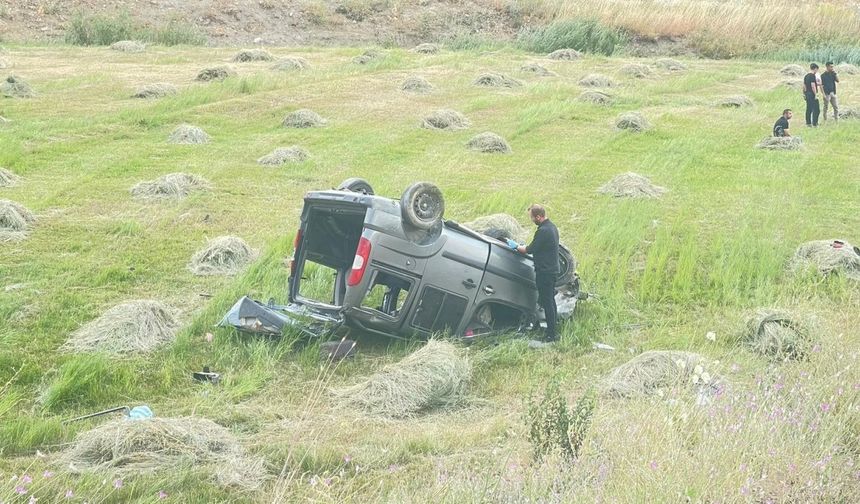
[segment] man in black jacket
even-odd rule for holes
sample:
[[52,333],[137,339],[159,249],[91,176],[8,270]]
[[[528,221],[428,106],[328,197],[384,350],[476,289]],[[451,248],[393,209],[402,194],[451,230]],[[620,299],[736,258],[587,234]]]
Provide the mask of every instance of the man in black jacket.
[[545,341],[550,342],[557,341],[558,337],[556,332],[557,316],[557,308],[555,300],[555,283],[560,272],[559,259],[559,233],[557,228],[547,217],[543,206],[535,204],[529,207],[529,214],[531,219],[538,227],[531,243],[527,246],[520,245],[512,240],[508,240],[509,247],[521,253],[527,253],[533,255],[536,283],[538,294],[538,303],[544,311],[547,324]]
[[803,86],[803,92],[806,103],[806,109],[805,118],[807,127],[817,127],[819,118],[820,110],[819,104],[817,96],[819,90],[817,73],[819,66],[815,63],[810,64],[810,72],[804,77]]

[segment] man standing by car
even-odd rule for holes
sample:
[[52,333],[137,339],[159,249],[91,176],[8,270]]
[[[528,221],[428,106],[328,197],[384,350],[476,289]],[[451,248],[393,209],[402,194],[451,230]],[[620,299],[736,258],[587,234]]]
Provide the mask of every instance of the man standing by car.
[[828,109],[828,104],[832,105],[834,121],[838,121],[838,103],[836,93],[836,85],[839,81],[838,76],[833,67],[833,62],[827,62],[825,66],[826,70],[821,76],[822,91],[824,100],[823,115],[823,120],[826,121]]
[[820,113],[820,109],[817,95],[819,88],[817,81],[817,73],[819,66],[815,63],[810,64],[810,72],[804,77],[803,86],[803,92],[806,103],[806,107],[805,118],[807,127],[817,127]]
[[553,342],[559,340],[556,332],[557,316],[557,308],[555,300],[555,284],[560,272],[559,261],[559,233],[557,227],[547,218],[545,208],[538,204],[532,204],[528,211],[531,219],[538,227],[531,243],[527,246],[518,245],[515,241],[508,239],[507,243],[510,248],[519,252],[532,255],[535,269],[535,277],[538,294],[538,303],[544,311],[547,325],[545,338],[545,342]]

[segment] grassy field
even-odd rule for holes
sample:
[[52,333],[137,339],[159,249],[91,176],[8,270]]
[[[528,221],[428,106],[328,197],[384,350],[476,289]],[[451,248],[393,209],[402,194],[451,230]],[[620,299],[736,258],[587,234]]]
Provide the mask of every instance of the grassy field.
[[[270,71],[271,63],[232,64],[239,75],[217,83],[194,83],[198,70],[228,61],[234,49],[152,47],[142,54],[57,46],[8,48],[0,57],[38,93],[34,99],[0,100],[0,164],[23,178],[18,187],[0,188],[0,198],[20,202],[38,216],[27,240],[0,243],[0,502],[60,502],[71,491],[70,502],[320,502],[850,502],[860,489],[860,285],[843,278],[789,273],[786,268],[796,246],[810,240],[841,238],[860,243],[860,177],[856,157],[860,122],[848,120],[804,130],[801,93],[779,85],[781,63],[689,60],[685,72],[661,71],[652,61],[591,56],[568,63],[510,50],[419,55],[395,49],[366,66],[350,62],[360,49],[272,49],[275,56],[302,55],[312,66],[303,73]],[[316,342],[258,339],[211,327],[241,294],[284,301],[289,257],[305,190],[329,188],[352,176],[367,178],[378,193],[397,197],[412,181],[432,180],[445,191],[448,219],[464,221],[495,212],[513,213],[526,225],[525,208],[542,201],[578,260],[585,289],[595,294],[563,328],[563,342],[553,351],[531,351],[517,338],[466,349],[474,365],[473,407],[398,421],[380,420],[337,408],[326,391],[334,385],[350,384],[414,350],[419,343],[397,343],[359,335],[359,356],[335,367],[320,367]],[[101,421],[61,425],[61,420],[113,406],[147,404],[161,417],[200,416],[231,429],[250,453],[263,458],[270,479],[255,493],[217,486],[197,467],[120,479],[107,472],[75,476],[57,458],[75,436]],[[524,415],[527,396],[557,378],[570,404],[614,367],[650,349],[690,350],[707,356],[709,370],[724,377],[729,391],[706,406],[681,393],[634,400],[600,399],[577,463],[532,462]],[[180,309],[183,328],[175,343],[148,356],[67,355],[57,350],[72,332],[119,302],[156,298]],[[751,352],[737,341],[747,312],[774,305],[817,316],[816,345],[807,361],[775,363]],[[185,269],[190,257],[207,239],[228,234],[240,236],[261,252],[257,261],[237,277],[195,277]],[[213,190],[175,203],[147,204],[130,198],[133,184],[179,170],[211,180]],[[670,191],[654,201],[613,199],[595,192],[606,181],[627,170],[643,174]],[[792,130],[804,137],[803,152],[768,152],[754,148],[786,106],[796,109]],[[579,78],[594,71],[614,77],[614,105],[604,107],[577,102]],[[472,121],[471,129],[447,134],[418,128],[421,117],[438,108],[458,109]],[[483,155],[465,150],[467,139],[486,130],[502,135],[513,146],[511,155]],[[261,167],[255,160],[282,145],[306,147],[312,159],[282,168]],[[286,113],[309,107],[329,120],[324,129],[292,130],[279,126]],[[198,125],[213,137],[208,145],[170,145],[165,139],[180,122]],[[499,91],[470,85],[479,72],[500,71],[523,81],[522,87]],[[642,134],[614,131],[614,118],[626,111],[641,111],[655,127]],[[158,100],[129,99],[138,85],[168,81],[180,87],[180,94]],[[409,75],[422,75],[436,88],[426,97],[403,93],[399,84]],[[193,383],[189,373],[207,364],[224,375],[219,387]],[[839,96],[844,108],[860,99],[856,78],[844,74]],[[626,78],[619,68],[632,61],[653,66],[654,74],[645,79]],[[756,105],[739,109],[717,108],[716,99],[745,93]],[[519,71],[522,62],[537,60],[559,75],[541,78]],[[593,342],[609,343],[618,351],[593,350]]]

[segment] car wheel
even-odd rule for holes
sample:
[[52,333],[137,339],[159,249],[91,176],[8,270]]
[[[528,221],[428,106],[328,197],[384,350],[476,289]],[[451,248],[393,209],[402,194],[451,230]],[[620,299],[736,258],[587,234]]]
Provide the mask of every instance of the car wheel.
[[345,180],[338,186],[338,190],[346,190],[361,193],[368,195],[374,195],[373,189],[369,182],[361,178],[350,178]]
[[410,225],[416,228],[426,230],[431,229],[439,223],[444,213],[444,199],[441,190],[433,184],[426,182],[420,182],[412,185],[404,192],[400,200],[402,216]]
[[571,252],[563,245],[559,245],[559,267],[560,265],[559,275],[556,282],[556,287],[560,287],[572,281],[576,268],[576,262]]

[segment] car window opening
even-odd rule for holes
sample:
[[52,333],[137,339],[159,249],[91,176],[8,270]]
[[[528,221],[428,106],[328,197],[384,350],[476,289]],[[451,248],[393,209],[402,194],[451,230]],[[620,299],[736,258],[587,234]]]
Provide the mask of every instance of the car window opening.
[[405,279],[380,270],[376,274],[370,287],[362,302],[362,307],[374,310],[395,318],[399,317],[409,293],[412,283]]

